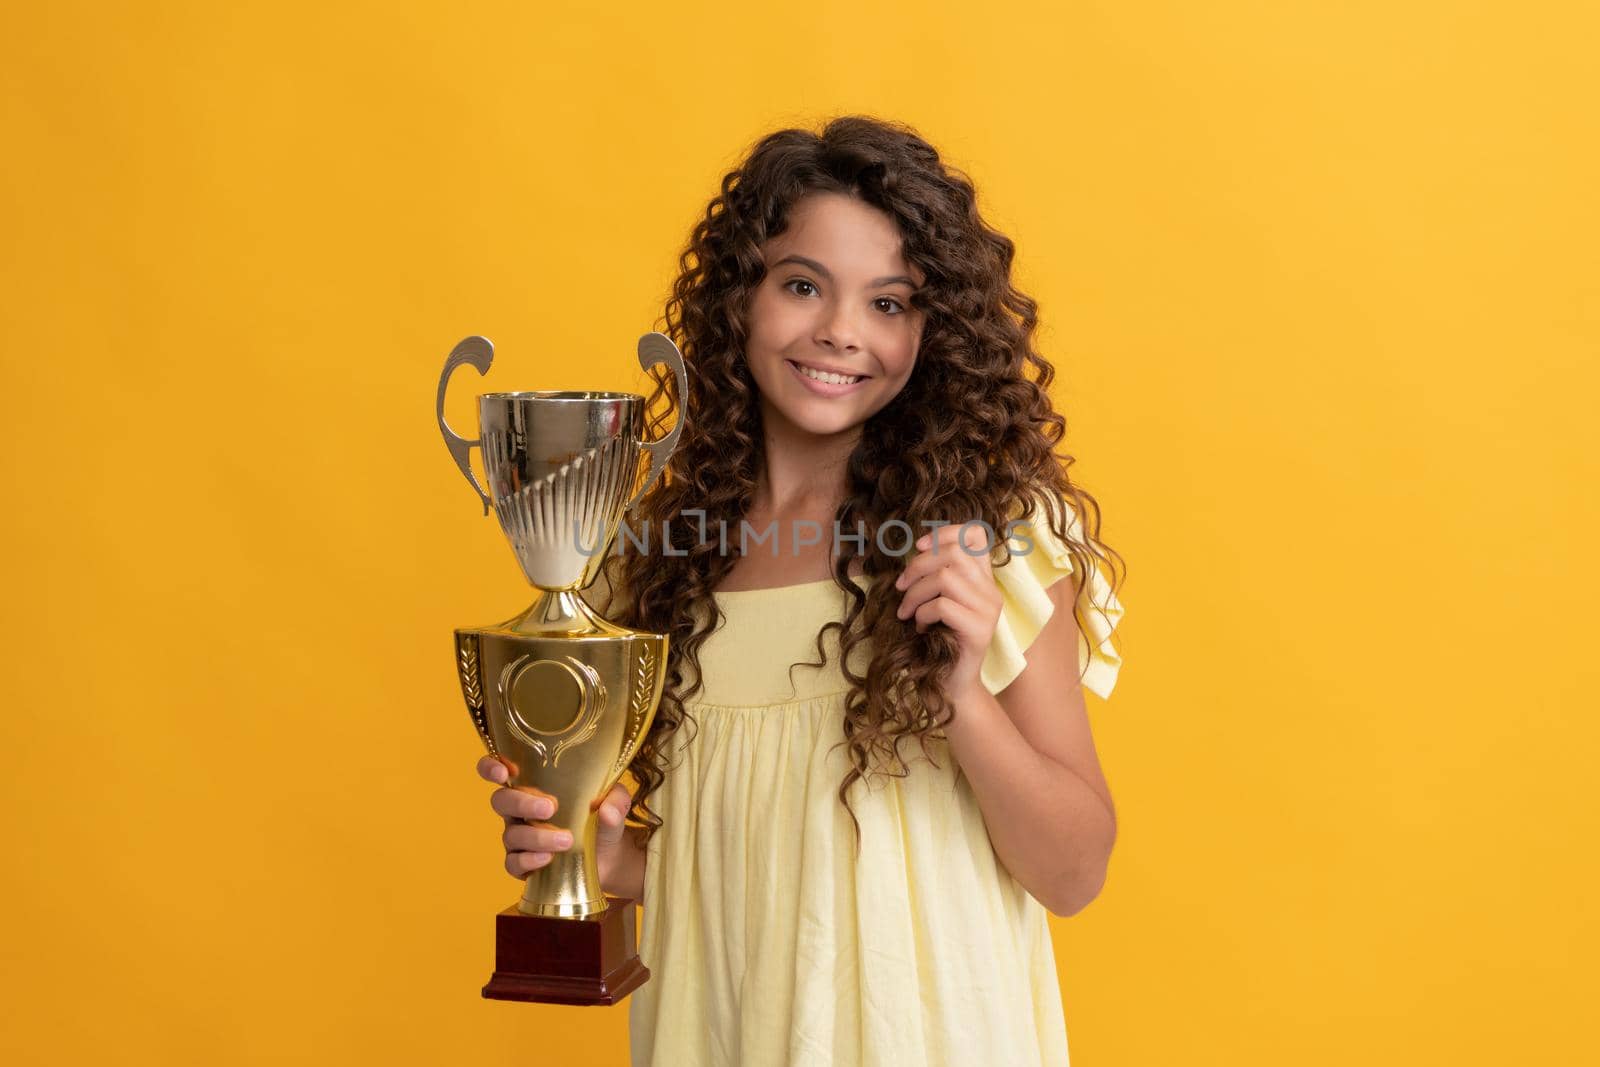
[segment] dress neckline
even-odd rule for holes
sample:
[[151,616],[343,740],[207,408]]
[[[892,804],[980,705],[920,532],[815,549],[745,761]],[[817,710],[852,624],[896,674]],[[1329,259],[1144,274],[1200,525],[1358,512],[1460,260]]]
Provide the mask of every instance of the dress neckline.
[[[797,591],[820,588],[825,585],[834,585],[834,579],[830,577],[810,582],[752,589],[723,591],[714,591],[711,595],[716,600],[751,597],[763,594],[793,593]],[[869,583],[866,575],[852,575],[850,580],[863,584]]]

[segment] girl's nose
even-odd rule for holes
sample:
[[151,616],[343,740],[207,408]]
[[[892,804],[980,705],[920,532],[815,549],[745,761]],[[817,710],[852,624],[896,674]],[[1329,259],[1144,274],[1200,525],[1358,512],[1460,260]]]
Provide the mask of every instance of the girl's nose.
[[855,352],[859,347],[859,339],[856,325],[847,311],[840,309],[823,317],[814,339],[819,344],[840,352]]

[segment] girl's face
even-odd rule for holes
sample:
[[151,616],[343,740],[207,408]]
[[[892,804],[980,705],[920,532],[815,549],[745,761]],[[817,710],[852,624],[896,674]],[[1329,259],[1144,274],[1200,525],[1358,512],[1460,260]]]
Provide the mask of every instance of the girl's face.
[[915,363],[925,315],[910,308],[910,295],[926,279],[901,258],[901,236],[888,214],[851,196],[829,193],[808,195],[791,208],[786,230],[760,247],[767,273],[751,297],[748,313],[746,359],[761,395],[763,416],[769,428],[775,419],[805,433],[822,436],[853,430],[890,402],[910,379]]

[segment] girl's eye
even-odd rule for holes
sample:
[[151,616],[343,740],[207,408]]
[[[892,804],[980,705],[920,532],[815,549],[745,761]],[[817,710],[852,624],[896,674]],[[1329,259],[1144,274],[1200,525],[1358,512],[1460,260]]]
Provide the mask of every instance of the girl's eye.
[[[794,278],[783,284],[784,289],[794,293],[799,296],[806,296],[817,291],[815,285],[804,278]],[[874,301],[875,305],[886,304],[891,307],[882,309],[886,314],[895,315],[904,313],[904,307],[898,300],[888,297],[881,297]],[[807,291],[799,291],[794,287],[804,286]]]

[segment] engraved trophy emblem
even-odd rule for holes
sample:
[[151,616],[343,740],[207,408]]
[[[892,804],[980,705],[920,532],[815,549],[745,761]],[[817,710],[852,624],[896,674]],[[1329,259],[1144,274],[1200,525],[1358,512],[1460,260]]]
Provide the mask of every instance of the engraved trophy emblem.
[[[557,798],[557,812],[547,823],[573,834],[573,846],[527,877],[521,899],[496,917],[496,962],[484,998],[572,1004],[613,1004],[649,977],[635,952],[634,902],[605,897],[595,861],[596,807],[626,770],[650,726],[664,685],[669,636],[620,627],[597,615],[580,594],[598,574],[623,518],[661,475],[681,433],[683,417],[661,441],[644,442],[645,397],[620,392],[554,391],[488,393],[478,396],[479,437],[470,441],[453,432],[444,417],[444,403],[450,377],[464,363],[485,375],[493,360],[493,345],[484,337],[462,339],[447,358],[438,387],[437,416],[448,450],[488,511],[492,508],[526,578],[539,593],[531,607],[502,624],[455,630],[455,653],[463,696],[481,741],[508,768],[508,787],[533,787]],[[688,395],[684,363],[676,346],[662,333],[648,333],[639,340],[638,359],[643,370],[664,362],[674,373],[680,399]],[[469,460],[472,447],[480,447],[488,491],[478,483]],[[648,457],[650,467],[636,491],[641,460]]]

